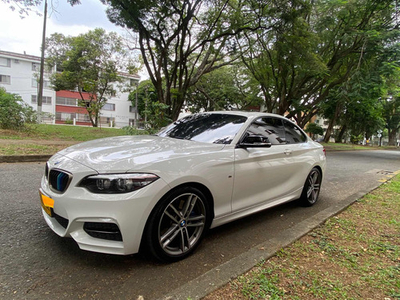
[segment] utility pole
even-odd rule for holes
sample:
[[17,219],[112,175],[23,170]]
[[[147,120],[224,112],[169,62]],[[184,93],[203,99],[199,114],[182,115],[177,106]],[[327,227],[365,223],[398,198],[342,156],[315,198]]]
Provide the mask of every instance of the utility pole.
[[43,89],[44,81],[43,83],[44,71],[44,62],[45,42],[46,31],[47,11],[47,0],[45,0],[44,16],[43,29],[42,38],[41,55],[40,72],[39,83],[39,87],[37,101],[37,105],[38,121],[39,125],[42,121],[42,107]]

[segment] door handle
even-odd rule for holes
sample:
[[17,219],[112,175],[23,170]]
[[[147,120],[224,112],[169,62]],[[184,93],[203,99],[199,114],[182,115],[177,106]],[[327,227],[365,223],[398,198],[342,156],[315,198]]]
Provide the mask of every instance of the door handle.
[[285,153],[283,154],[290,155],[292,154],[292,150],[287,149],[283,152]]

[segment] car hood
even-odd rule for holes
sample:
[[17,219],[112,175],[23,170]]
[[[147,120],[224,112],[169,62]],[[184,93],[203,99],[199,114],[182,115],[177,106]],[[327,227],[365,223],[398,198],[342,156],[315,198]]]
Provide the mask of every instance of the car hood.
[[[132,171],[149,170],[158,162],[169,160],[179,159],[190,156],[209,153],[223,149],[225,145],[221,144],[209,144],[192,141],[154,136],[120,136],[115,137],[100,139],[82,143],[67,148],[59,152],[55,157],[63,156],[80,163],[100,173],[112,173]],[[62,167],[62,162],[58,167]]]

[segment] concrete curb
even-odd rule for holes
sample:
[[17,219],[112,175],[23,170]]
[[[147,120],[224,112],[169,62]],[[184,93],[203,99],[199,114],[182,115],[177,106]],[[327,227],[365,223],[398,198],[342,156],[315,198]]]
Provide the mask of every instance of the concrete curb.
[[14,155],[12,156],[0,156],[0,163],[10,163],[29,162],[45,162],[49,160],[49,158],[53,155]]
[[235,278],[248,271],[263,260],[267,260],[283,248],[289,245],[322,224],[328,219],[338,214],[368,193],[380,186],[378,183],[377,185],[366,191],[355,193],[339,203],[326,209],[307,219],[301,222],[295,227],[287,229],[280,234],[278,238],[274,238],[266,241],[254,247],[248,251],[213,269],[193,280],[178,288],[158,300],[177,300],[200,299],[228,283],[230,280]]

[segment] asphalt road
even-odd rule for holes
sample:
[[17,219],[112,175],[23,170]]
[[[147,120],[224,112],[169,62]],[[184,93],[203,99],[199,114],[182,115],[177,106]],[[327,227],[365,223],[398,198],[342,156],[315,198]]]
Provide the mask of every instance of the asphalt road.
[[47,226],[41,215],[38,193],[39,184],[44,168],[44,163],[30,163],[0,164],[0,258],[0,299],[137,299],[140,294],[145,300],[163,298],[180,289],[189,293],[186,297],[190,296],[190,287],[195,284],[197,279],[224,266],[228,271],[235,258],[245,255],[267,241],[279,238],[282,234],[295,230],[316,215],[349,199],[354,199],[376,187],[396,171],[400,170],[400,151],[359,151],[357,152],[336,152],[328,153],[328,168],[324,181],[319,203],[310,208],[299,207],[295,202],[286,204],[211,230],[194,255],[183,261],[172,264],[159,264],[140,255],[126,256],[116,256],[93,253],[80,250],[72,239],[62,239],[55,235]]

